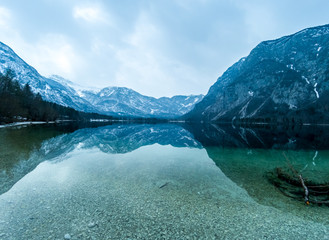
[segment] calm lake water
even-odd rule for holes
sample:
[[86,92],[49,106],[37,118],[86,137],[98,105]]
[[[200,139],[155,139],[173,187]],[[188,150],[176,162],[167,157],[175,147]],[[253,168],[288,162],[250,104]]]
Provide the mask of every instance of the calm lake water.
[[[0,129],[0,239],[272,239],[329,239],[329,207],[313,203],[306,205],[303,188],[289,183],[289,175],[291,181],[296,178],[296,173],[301,174],[307,183],[326,185],[329,181],[329,131],[324,127],[249,128],[212,125],[201,126],[166,124],[128,124],[81,128],[74,126],[35,126]],[[328,193],[320,196],[310,196],[310,200],[326,200]],[[278,169],[282,171],[285,178],[279,178]]]

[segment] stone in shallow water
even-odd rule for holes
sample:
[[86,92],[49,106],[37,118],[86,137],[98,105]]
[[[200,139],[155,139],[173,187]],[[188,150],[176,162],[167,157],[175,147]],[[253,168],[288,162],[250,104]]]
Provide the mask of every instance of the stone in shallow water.
[[64,239],[68,240],[72,238],[71,237],[70,234],[65,234],[64,237]]
[[89,228],[92,228],[96,226],[96,223],[94,222],[90,222],[88,225]]

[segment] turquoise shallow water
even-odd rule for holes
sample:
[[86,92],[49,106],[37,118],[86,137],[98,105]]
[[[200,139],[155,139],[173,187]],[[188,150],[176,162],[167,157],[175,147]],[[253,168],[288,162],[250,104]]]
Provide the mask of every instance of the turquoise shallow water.
[[[324,149],[301,149],[295,146],[282,148],[281,140],[275,147],[265,148],[242,145],[251,138],[247,135],[238,138],[231,134],[207,130],[203,131],[206,141],[188,127],[168,125],[115,125],[96,128],[86,128],[71,132],[38,126],[32,129],[18,129],[2,130],[0,140],[2,164],[0,178],[3,191],[0,197],[0,239],[64,239],[65,237],[73,239],[329,239],[328,206],[307,205],[301,200],[289,198],[281,193],[266,177],[267,173],[278,167],[287,168],[287,162],[282,153],[288,157],[291,165],[308,179],[325,182],[328,177],[328,151]],[[22,131],[28,141],[23,140],[20,146],[12,144]],[[235,144],[224,147],[220,140],[225,138]],[[256,136],[264,142],[262,135],[255,132]]]

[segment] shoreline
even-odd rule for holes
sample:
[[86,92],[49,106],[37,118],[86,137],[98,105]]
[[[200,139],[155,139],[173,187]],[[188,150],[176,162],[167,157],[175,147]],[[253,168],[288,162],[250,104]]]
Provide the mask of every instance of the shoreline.
[[[0,129],[11,127],[24,126],[32,125],[51,124],[77,121],[75,120],[57,120],[53,121],[30,121],[14,122],[6,124],[0,124]],[[148,121],[142,121],[134,119],[91,119],[87,122],[94,123],[103,123],[108,122],[117,123],[121,122],[122,123],[149,123]],[[253,122],[255,123],[232,125],[235,127],[249,127],[270,126],[297,126],[295,125],[286,125],[269,123],[265,123]],[[181,120],[173,120],[161,121],[162,119],[159,121],[154,121],[156,122],[151,121],[150,123],[164,123],[164,122],[168,123],[179,124],[185,123],[188,124],[206,124],[203,122],[192,122]],[[328,127],[329,123],[303,123],[298,126],[304,126],[308,127],[311,126]],[[209,124],[214,125],[212,124],[223,125],[230,125],[233,123],[225,122],[206,122]]]
[[55,121],[47,121],[49,122],[43,121],[28,121],[20,122],[16,122],[5,124],[0,125],[0,129],[4,128],[20,126],[35,125],[47,124],[51,124],[63,122],[74,121],[72,120],[59,120]]

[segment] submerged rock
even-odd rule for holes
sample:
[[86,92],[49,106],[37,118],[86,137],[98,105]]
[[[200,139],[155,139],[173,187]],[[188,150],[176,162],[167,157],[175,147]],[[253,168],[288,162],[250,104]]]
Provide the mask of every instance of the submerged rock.
[[65,234],[64,237],[64,239],[68,240],[71,239],[71,235],[69,234]]
[[90,222],[88,225],[89,228],[94,228],[97,224],[94,222]]

